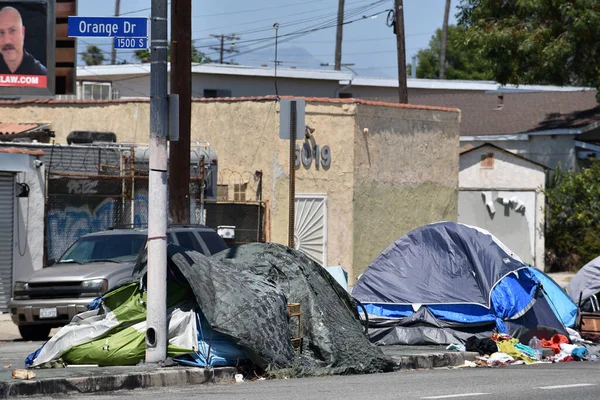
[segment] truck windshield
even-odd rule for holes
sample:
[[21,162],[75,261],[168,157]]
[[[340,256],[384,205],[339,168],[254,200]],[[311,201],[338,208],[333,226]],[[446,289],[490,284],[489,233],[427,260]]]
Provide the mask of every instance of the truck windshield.
[[147,236],[143,234],[133,234],[117,235],[105,235],[84,237],[75,242],[64,254],[55,265],[63,264],[71,264],[76,265],[84,263],[99,262],[122,262],[135,261],[146,242]]

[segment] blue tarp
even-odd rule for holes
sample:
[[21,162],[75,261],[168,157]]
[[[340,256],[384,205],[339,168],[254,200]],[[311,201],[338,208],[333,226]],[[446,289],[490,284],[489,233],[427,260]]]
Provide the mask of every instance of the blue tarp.
[[573,327],[575,323],[578,310],[576,305],[569,296],[553,279],[537,268],[530,266],[529,270],[536,275],[542,284],[550,306],[556,315],[566,327]]
[[181,364],[202,367],[210,366],[214,367],[235,366],[248,362],[248,357],[245,351],[228,337],[220,333],[213,330],[207,322],[201,312],[197,312],[198,338],[198,347],[195,353],[189,354],[173,359]]
[[325,268],[338,283],[348,292],[349,292],[348,281],[348,275],[346,271],[340,266],[329,266]]

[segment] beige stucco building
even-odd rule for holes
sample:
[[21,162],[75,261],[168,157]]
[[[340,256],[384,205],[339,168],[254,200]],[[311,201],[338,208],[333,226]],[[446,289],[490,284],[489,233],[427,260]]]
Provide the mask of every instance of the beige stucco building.
[[[306,125],[312,129],[311,137],[298,139],[297,144],[300,148],[309,142],[311,160],[304,159],[296,170],[296,245],[324,265],[341,265],[348,271],[350,284],[387,245],[409,230],[431,222],[457,219],[460,113],[456,109],[382,103],[351,99],[306,98]],[[246,197],[254,197],[256,171],[262,171],[262,197],[268,208],[267,229],[270,241],[288,244],[289,141],[279,138],[279,101],[272,97],[195,100],[192,105],[191,141],[208,142],[219,158],[219,184],[228,186],[229,198],[241,190],[247,191]],[[65,143],[69,132],[77,130],[111,131],[116,134],[118,142],[148,143],[149,105],[148,100],[88,101],[49,101],[1,102],[0,107],[3,122],[36,122],[50,123],[57,143]]]

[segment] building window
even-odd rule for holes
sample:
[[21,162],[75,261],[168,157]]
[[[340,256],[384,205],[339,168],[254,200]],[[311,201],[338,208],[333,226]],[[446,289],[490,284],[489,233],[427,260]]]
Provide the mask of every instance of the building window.
[[481,168],[492,169],[494,168],[494,153],[486,153],[481,155],[481,159],[480,166]]
[[118,96],[118,91],[113,91],[111,82],[82,82],[78,86],[78,90],[77,97],[82,100],[111,100],[115,98],[114,95],[117,94]]
[[218,184],[217,187],[217,200],[220,200],[225,201],[229,200],[228,196],[228,192],[229,186],[227,185]]
[[218,89],[204,89],[203,92],[203,97],[206,98],[217,98],[228,97],[232,97],[232,94],[230,90]]
[[246,193],[247,183],[242,183],[244,184],[234,184],[234,201],[246,201]]

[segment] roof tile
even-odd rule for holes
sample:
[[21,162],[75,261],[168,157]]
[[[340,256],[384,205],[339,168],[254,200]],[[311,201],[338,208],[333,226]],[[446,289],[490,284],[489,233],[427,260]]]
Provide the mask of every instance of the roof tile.
[[38,156],[43,156],[45,151],[41,150],[33,150],[22,148],[16,148],[12,147],[10,148],[0,148],[0,153],[21,154],[33,155]]
[[[351,98],[347,99],[330,98],[281,96],[282,99],[291,98],[303,99],[308,102],[321,103],[344,104],[359,104],[384,107],[388,107],[423,110],[430,110],[448,112],[459,112],[458,108],[428,105],[402,104],[384,101],[376,101]],[[45,99],[29,100],[7,101],[0,101],[0,105],[16,105],[39,104],[111,104],[130,103],[149,102],[149,99],[138,99],[102,100],[61,100]],[[208,98],[195,98],[191,100],[194,102],[232,102],[255,101],[273,101],[277,100],[277,96],[257,96],[253,97]]]
[[34,129],[39,127],[39,124],[35,123],[0,123],[0,135],[13,135],[29,131],[29,130]]

